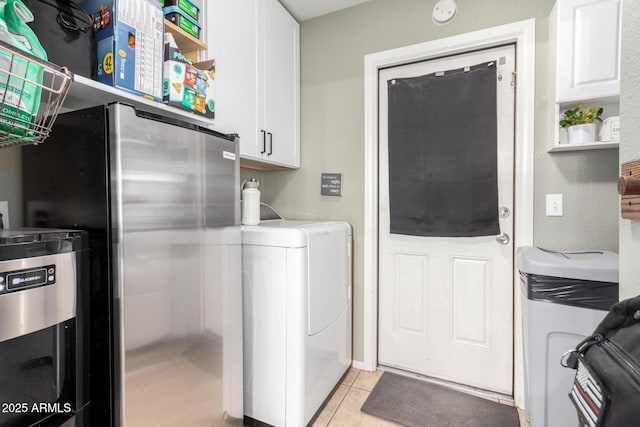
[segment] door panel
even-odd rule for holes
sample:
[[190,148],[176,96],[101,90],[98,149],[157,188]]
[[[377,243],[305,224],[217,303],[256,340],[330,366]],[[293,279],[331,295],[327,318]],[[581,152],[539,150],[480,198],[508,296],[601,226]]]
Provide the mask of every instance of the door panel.
[[[415,77],[448,70],[458,70],[494,60],[496,69],[498,207],[505,206],[513,213],[514,151],[514,90],[511,73],[515,71],[515,50],[513,45],[381,70],[379,82],[380,109],[379,244],[379,364],[506,394],[512,393],[513,299],[513,246],[511,242],[503,244],[496,241],[496,236],[452,237],[431,237],[390,233],[388,110],[388,81],[395,79]],[[411,153],[401,153],[410,160],[405,171],[418,179],[434,172],[423,167],[417,167]],[[460,164],[457,160],[469,154],[461,151],[458,155],[443,157],[443,173],[452,174]],[[513,236],[513,214],[499,219],[500,232]],[[470,114],[462,105],[456,126],[465,126],[465,115]],[[425,204],[430,202],[428,195],[416,194]]]
[[457,343],[487,348],[489,347],[489,335],[487,327],[490,322],[488,318],[490,311],[490,303],[487,299],[491,288],[490,275],[491,259],[478,259],[458,257],[452,257],[452,299],[453,327],[452,340]]
[[426,328],[424,316],[427,285],[428,257],[420,254],[397,254],[395,263],[397,267],[394,286],[395,299],[394,312],[395,327],[397,331],[403,333],[416,334],[424,336],[426,332]]

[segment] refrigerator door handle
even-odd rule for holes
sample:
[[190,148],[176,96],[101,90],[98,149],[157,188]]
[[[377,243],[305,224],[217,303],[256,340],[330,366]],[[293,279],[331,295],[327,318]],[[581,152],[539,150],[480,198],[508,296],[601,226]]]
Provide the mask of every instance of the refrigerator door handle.
[[266,151],[266,131],[261,129],[260,131],[262,134],[262,151],[259,153],[264,154]]

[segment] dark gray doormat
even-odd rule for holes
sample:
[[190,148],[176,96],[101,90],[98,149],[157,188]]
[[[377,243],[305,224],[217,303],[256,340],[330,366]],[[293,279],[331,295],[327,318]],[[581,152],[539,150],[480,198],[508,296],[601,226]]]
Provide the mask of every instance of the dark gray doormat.
[[446,387],[388,372],[384,372],[362,407],[363,412],[410,427],[516,427],[520,426],[517,408],[453,390]]

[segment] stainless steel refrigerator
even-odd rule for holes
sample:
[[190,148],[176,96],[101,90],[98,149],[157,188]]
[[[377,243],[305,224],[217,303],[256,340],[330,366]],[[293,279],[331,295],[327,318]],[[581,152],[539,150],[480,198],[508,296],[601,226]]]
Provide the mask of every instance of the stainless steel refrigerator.
[[170,119],[158,111],[145,111],[123,104],[112,104],[59,115],[49,138],[43,145],[23,148],[23,185],[25,226],[81,228],[89,232],[91,253],[90,308],[90,418],[83,423],[90,426],[219,426],[237,424],[242,417],[242,315],[238,145],[235,139],[188,122]]

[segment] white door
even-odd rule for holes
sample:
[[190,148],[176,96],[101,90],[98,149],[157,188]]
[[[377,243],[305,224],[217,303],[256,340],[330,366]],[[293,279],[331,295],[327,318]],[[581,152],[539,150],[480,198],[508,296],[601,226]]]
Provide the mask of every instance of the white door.
[[[514,144],[514,89],[511,79],[515,70],[515,47],[512,45],[380,70],[379,87],[380,106],[379,225],[379,281],[378,364],[383,365],[510,395],[512,391],[513,305],[513,244],[494,235],[475,237],[429,237],[390,233],[388,137],[388,81],[460,69],[491,61],[496,62],[497,154],[498,206],[500,210],[499,229],[505,235],[513,238]],[[462,105],[456,126],[465,126],[465,116],[473,113]],[[455,160],[441,166],[454,170],[460,166]]]

